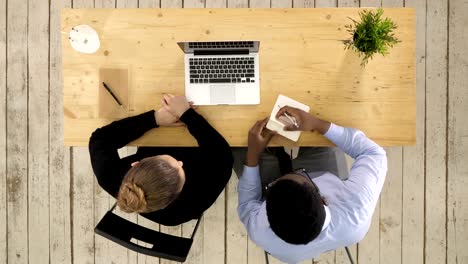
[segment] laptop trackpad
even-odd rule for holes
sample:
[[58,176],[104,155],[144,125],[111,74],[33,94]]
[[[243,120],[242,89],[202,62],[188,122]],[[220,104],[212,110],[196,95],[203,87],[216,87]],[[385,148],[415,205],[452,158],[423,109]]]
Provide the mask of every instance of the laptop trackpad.
[[235,93],[236,90],[235,85],[231,85],[227,84],[225,85],[210,85],[210,100],[211,104],[231,104],[235,103],[236,94]]

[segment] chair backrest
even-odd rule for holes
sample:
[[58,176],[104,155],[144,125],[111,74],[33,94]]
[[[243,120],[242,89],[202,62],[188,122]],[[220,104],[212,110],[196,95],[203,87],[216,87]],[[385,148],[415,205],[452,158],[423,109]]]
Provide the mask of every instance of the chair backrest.
[[[191,237],[187,238],[170,235],[153,230],[139,225],[129,221],[113,213],[113,208],[107,212],[95,228],[96,233],[121,245],[136,252],[152,256],[180,262],[184,262],[188,255],[193,242],[194,236],[198,228],[200,217],[198,220]],[[134,239],[151,244],[151,247],[146,247],[133,242]]]

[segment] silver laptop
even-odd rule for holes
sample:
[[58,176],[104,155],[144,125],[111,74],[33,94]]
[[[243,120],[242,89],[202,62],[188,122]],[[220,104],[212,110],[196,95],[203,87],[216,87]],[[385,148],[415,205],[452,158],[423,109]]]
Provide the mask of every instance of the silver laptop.
[[258,55],[259,45],[259,41],[214,41],[212,42],[178,42],[178,44],[185,54],[185,94],[188,100],[193,102],[197,105],[247,105],[260,103],[259,68],[259,59]]

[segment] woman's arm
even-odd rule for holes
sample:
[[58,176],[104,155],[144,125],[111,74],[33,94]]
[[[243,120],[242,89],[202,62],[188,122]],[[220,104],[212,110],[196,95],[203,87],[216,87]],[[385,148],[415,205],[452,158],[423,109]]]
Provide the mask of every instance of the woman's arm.
[[182,115],[181,119],[187,126],[190,132],[199,144],[200,162],[196,177],[196,185],[200,188],[196,205],[192,206],[189,210],[193,211],[194,216],[206,210],[214,203],[225,187],[232,174],[233,158],[232,152],[228,143],[202,116],[197,113],[193,109],[189,109]]
[[222,135],[215,129],[199,114],[193,109],[189,109],[181,116],[180,120],[187,125],[188,130],[197,141],[200,149],[204,154],[209,156],[215,159],[224,159],[228,155],[228,161],[232,160],[232,153],[229,145]]
[[108,192],[113,196],[117,195],[121,182],[128,169],[128,164],[122,164],[119,156],[117,150],[140,137],[149,130],[158,126],[155,119],[155,110],[113,122],[110,124],[98,129],[92,133],[89,143],[89,148],[92,166],[99,184]]
[[186,100],[185,96],[176,96],[168,94],[169,95],[164,95],[164,108],[175,116],[180,118],[180,121],[186,124],[190,132],[198,142],[200,150],[209,163],[210,168],[216,167],[222,169],[228,166],[230,171],[232,169],[233,159],[231,150],[229,145],[225,139],[200,115],[191,108],[190,103]]

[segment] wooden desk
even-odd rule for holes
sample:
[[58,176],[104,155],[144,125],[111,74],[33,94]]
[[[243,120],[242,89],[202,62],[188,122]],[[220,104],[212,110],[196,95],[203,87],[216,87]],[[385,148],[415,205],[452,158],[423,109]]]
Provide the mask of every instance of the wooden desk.
[[[197,110],[225,137],[232,146],[245,146],[247,142],[247,132],[254,122],[269,115],[277,96],[281,93],[311,106],[311,113],[341,125],[360,129],[382,146],[415,145],[415,16],[413,8],[386,8],[384,15],[392,18],[399,25],[395,35],[403,42],[396,45],[385,58],[378,55],[364,68],[360,66],[361,60],[354,51],[345,50],[342,41],[350,37],[344,26],[350,23],[349,17],[357,19],[359,8],[334,9],[63,9],[62,14],[62,31],[68,32],[74,26],[87,23],[97,30],[101,40],[101,49],[93,55],[80,54],[72,49],[64,33],[62,37],[64,95],[65,145],[86,146],[90,135],[95,129],[112,121],[98,118],[98,94],[99,68],[104,67],[126,67],[130,70],[129,97],[129,115],[134,115],[158,107],[163,93],[184,94],[184,55],[175,42],[187,40],[260,40],[261,104],[256,106],[202,106]],[[131,145],[174,146],[193,146],[197,144],[185,128],[161,128],[151,131]],[[331,145],[323,136],[312,133],[303,133],[297,145],[306,146],[316,146]],[[285,139],[277,136],[272,144],[292,145]]]

